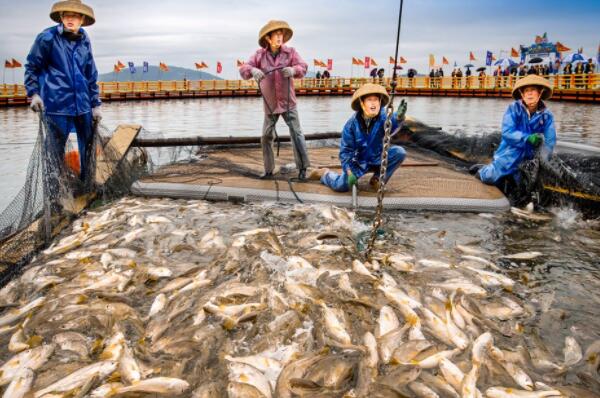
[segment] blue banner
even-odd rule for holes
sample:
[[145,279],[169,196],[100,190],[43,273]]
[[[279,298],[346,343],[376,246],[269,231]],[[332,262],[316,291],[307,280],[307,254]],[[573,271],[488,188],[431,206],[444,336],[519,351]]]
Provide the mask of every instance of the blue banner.
[[128,62],[129,69],[131,74],[132,74],[136,73],[136,69],[134,63],[132,62]]
[[147,61],[144,61],[143,64],[143,73],[147,73],[149,69],[149,65]]
[[491,66],[492,64],[492,53],[491,51],[487,51],[486,56],[486,64],[487,66]]

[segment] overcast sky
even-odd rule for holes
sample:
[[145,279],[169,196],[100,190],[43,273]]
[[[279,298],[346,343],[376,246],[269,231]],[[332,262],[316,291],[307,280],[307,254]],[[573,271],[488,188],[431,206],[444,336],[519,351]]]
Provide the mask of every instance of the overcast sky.
[[[288,21],[294,30],[294,36],[289,44],[295,47],[312,68],[312,58],[334,59],[334,75],[351,75],[351,57],[371,56],[381,65],[387,66],[388,56],[393,55],[399,2],[390,0],[346,0],[342,1],[312,0],[219,0],[88,0],[96,15],[96,24],[86,29],[91,37],[96,62],[100,72],[109,72],[116,61],[140,63],[146,61],[193,68],[194,62],[205,61],[210,65],[209,72],[215,73],[216,60],[223,63],[225,78],[237,78],[236,59],[246,60],[256,49],[258,30],[270,19],[283,19]],[[484,63],[486,49],[496,53],[532,43],[536,34],[547,32],[551,41],[559,41],[573,49],[583,46],[585,54],[595,57],[600,40],[600,0],[575,1],[541,0],[510,1],[504,0],[405,0],[404,5],[400,52],[409,62],[408,66],[427,72],[428,54],[433,53],[439,61],[443,55],[461,65],[468,62],[468,52],[473,51],[478,59],[477,65]],[[0,0],[0,59],[16,58],[23,63],[36,35],[54,23],[47,17],[54,1],[42,0]],[[362,75],[363,71],[354,66],[353,75]],[[23,73],[21,69],[16,71],[18,81]],[[12,79],[7,72],[7,81]]]

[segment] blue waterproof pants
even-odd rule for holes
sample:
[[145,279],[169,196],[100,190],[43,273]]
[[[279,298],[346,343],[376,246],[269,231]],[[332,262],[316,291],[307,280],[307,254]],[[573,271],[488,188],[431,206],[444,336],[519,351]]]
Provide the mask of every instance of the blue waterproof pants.
[[77,136],[79,154],[81,171],[80,178],[83,183],[85,188],[91,183],[91,169],[90,160],[92,156],[93,142],[93,124],[92,113],[91,112],[77,116],[46,115],[48,130],[45,144],[47,152],[47,166],[49,193],[52,201],[56,200],[59,194],[60,178],[64,168],[65,145],[69,135],[72,132],[76,132]]
[[[348,192],[349,188],[347,180],[348,175],[346,169],[340,174],[330,171],[324,174],[321,179],[321,183],[338,192]],[[395,171],[401,164],[405,158],[406,154],[404,148],[397,146],[391,146],[388,152],[388,166],[386,171],[385,182],[389,180]],[[374,172],[374,176],[379,176],[380,163],[369,163],[363,173]]]

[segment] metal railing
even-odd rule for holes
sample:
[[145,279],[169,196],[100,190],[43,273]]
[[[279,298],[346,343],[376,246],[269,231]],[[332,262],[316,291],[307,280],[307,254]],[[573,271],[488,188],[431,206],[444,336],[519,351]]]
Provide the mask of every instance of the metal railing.
[[[184,80],[180,81],[110,82],[99,82],[101,95],[122,94],[150,94],[174,92],[183,93],[207,92],[214,91],[238,91],[257,90],[258,86],[254,80]],[[518,80],[525,76],[487,76],[453,77],[437,77],[432,78],[424,76],[409,78],[404,76],[397,79],[397,89],[437,89],[474,90],[511,89]],[[367,83],[378,83],[390,88],[391,78],[330,78],[326,79],[306,78],[294,80],[296,89],[317,91],[330,90],[354,90]],[[600,74],[561,75],[545,76],[552,84],[556,90],[600,90]],[[26,94],[24,86],[17,84],[0,84],[0,97],[23,98]]]

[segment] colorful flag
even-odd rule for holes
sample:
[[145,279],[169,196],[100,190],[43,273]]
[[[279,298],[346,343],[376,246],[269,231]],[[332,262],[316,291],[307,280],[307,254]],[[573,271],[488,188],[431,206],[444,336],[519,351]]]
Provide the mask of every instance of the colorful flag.
[[377,67],[378,65],[378,63],[372,58],[370,58],[371,67],[372,66]]
[[5,60],[5,66],[3,67],[8,68],[13,68],[13,66],[11,62],[12,61]]
[[135,74],[136,73],[136,69],[134,63],[135,62],[128,62],[129,70],[131,74]]
[[168,72],[169,70],[169,68],[165,63],[161,62],[160,61],[159,66],[160,70],[164,72]]
[[333,67],[333,59],[328,59],[327,62],[327,69],[328,71],[332,71]]
[[448,65],[449,63],[450,62],[446,59],[447,58],[443,56],[442,60],[442,64],[444,65]]
[[399,62],[400,64],[405,63],[407,63],[407,60],[401,56],[400,58],[400,62]]
[[236,63],[236,64],[238,68],[244,65],[245,62],[238,59]]
[[18,68],[22,67],[22,64],[16,60],[17,59],[12,58],[12,68]]
[[203,60],[201,65],[202,67],[203,68],[208,68],[208,66]]
[[352,65],[359,65],[359,64],[358,60],[354,57],[352,57]]
[[195,62],[194,64],[195,64],[196,69],[202,69],[202,65],[199,63]]
[[118,68],[122,69],[126,67],[125,66],[119,59],[117,63]]
[[490,66],[492,65],[493,55],[491,51],[487,51],[486,54],[486,66]]
[[316,67],[320,67],[322,66],[322,62],[317,59],[313,59],[313,65]]
[[370,64],[371,60],[368,56],[364,58],[364,65],[365,69],[369,69],[370,68]]
[[432,68],[435,64],[435,59],[433,54],[429,54],[429,67]]
[[476,59],[472,51],[469,53],[470,61],[476,61]]
[[[519,57],[519,54],[517,50],[513,48],[511,48],[511,57]],[[558,49],[558,44],[560,43],[557,43],[557,47]]]
[[121,68],[118,68],[120,67],[116,64],[115,63],[113,71],[116,73],[120,73],[121,72]]
[[567,47],[560,42],[557,41],[556,44],[556,48],[558,52],[563,52],[570,51],[571,49]]
[[222,65],[220,61],[218,61],[217,64],[216,69],[216,73],[219,74],[222,72]]
[[143,73],[147,73],[149,69],[149,63],[146,61],[144,61],[143,64]]
[[389,64],[396,64],[396,62],[394,58],[390,56],[389,59]]
[[362,66],[363,64],[364,66],[364,63],[362,59],[358,58],[357,59],[357,64]]

